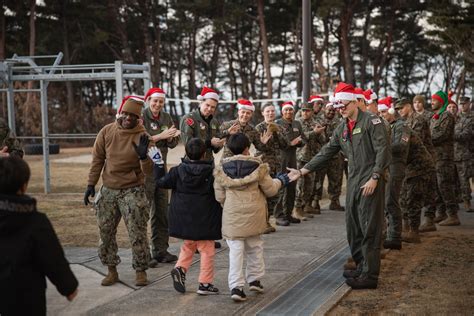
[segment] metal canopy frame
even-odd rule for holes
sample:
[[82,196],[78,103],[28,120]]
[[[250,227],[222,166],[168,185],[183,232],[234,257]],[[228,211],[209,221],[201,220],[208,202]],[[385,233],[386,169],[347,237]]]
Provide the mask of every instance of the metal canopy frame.
[[[109,64],[90,64],[68,65],[60,65],[63,55],[61,51],[57,55],[35,56],[19,56],[14,54],[12,58],[6,60],[0,63],[0,80],[7,88],[0,89],[0,92],[7,92],[7,100],[8,123],[11,130],[16,131],[14,100],[13,96],[15,92],[40,92],[42,135],[44,171],[44,193],[51,193],[50,178],[49,151],[49,139],[54,138],[67,138],[68,134],[58,134],[62,137],[55,137],[49,133],[48,124],[47,89],[50,81],[58,82],[79,81],[115,80],[116,88],[116,100],[122,100],[124,80],[137,79],[143,80],[144,84],[144,90],[147,91],[151,86],[150,63],[136,64],[125,64],[121,61],[117,61]],[[40,85],[40,89],[14,89],[14,81],[39,81]],[[36,64],[36,61],[40,59],[54,59],[53,64],[45,66]]]

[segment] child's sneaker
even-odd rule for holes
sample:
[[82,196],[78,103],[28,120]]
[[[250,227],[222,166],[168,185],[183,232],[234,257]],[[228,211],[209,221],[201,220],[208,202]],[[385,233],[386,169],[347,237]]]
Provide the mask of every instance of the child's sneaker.
[[249,285],[249,290],[257,292],[262,293],[264,292],[264,288],[261,284],[259,280],[255,280],[257,281],[250,282]]
[[214,285],[209,283],[207,284],[200,283],[197,292],[197,294],[204,295],[214,295],[219,293],[219,290]]
[[173,280],[173,283],[175,290],[181,293],[185,293],[186,289],[185,288],[185,275],[186,275],[183,268],[179,267],[176,267],[171,271],[171,275]]
[[242,288],[235,288],[231,290],[231,298],[235,301],[237,302],[246,301],[246,296]]

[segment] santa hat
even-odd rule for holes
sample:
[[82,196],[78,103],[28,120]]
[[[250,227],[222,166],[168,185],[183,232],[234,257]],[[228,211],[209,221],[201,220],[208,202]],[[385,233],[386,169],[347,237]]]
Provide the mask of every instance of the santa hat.
[[354,88],[352,85],[344,83],[345,82],[339,82],[334,92],[334,101],[337,103],[333,105],[335,106],[333,107],[341,107],[336,104],[340,101],[355,101],[356,99],[355,95]]
[[324,101],[323,97],[318,95],[314,95],[310,96],[308,103],[314,103],[312,102],[322,101],[320,102]]
[[364,94],[364,90],[360,88],[356,87],[354,90],[356,98],[359,99],[365,99]]
[[219,101],[219,96],[216,91],[212,89],[205,86],[204,86],[202,90],[200,95],[197,96],[197,99],[201,101],[205,100],[206,99],[214,99],[217,101]]
[[255,107],[253,103],[249,100],[243,99],[238,99],[237,103],[237,107],[239,110],[242,109],[253,111],[255,111]]
[[457,103],[452,99],[452,97],[454,94],[454,92],[450,90],[448,93],[448,104],[455,104],[456,106],[457,107],[458,107]]
[[333,102],[329,102],[324,106],[327,108],[334,107],[334,103]]
[[392,97],[390,96],[387,97],[382,99],[381,98],[378,102],[378,111],[389,110],[387,111],[391,114],[394,114],[395,112],[394,108],[392,106]]
[[150,88],[145,95],[144,98],[145,101],[148,101],[149,98],[156,97],[160,97],[165,98],[166,96],[166,94],[164,90],[160,88]]
[[363,92],[365,100],[369,103],[372,103],[374,100],[378,98],[377,94],[370,89],[368,89]]
[[116,117],[118,118],[122,112],[126,112],[134,114],[140,117],[141,115],[144,104],[144,99],[141,97],[133,95],[131,95],[123,98],[122,102],[120,106],[117,111]]
[[292,101],[287,101],[282,104],[281,105],[281,110],[285,110],[283,109],[290,107],[293,109],[294,109],[294,102]]

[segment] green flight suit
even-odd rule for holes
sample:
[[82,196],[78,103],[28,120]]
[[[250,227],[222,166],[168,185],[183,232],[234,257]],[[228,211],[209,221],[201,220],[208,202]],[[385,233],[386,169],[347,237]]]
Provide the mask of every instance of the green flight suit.
[[[337,127],[329,143],[324,146],[321,150],[304,168],[315,171],[325,167],[332,157],[342,151],[348,159],[348,178],[346,200],[346,220],[347,236],[352,256],[357,264],[362,264],[362,273],[361,277],[365,277],[377,280],[380,270],[380,252],[383,223],[385,180],[385,171],[391,162],[391,152],[386,128],[380,118],[371,114],[359,110],[356,124],[350,134],[346,120]],[[363,196],[361,187],[370,179],[374,173],[380,174],[380,178],[373,194],[369,196]]]
[[[167,250],[169,246],[168,242],[169,238],[168,225],[168,190],[156,188],[153,175],[145,176],[145,191],[151,207],[150,211],[151,243],[152,251],[152,257],[156,257]],[[143,123],[148,133],[152,136],[159,134],[174,125],[172,118],[168,113],[161,111],[159,117],[154,117],[150,109],[146,108],[143,114]],[[175,148],[179,141],[179,137],[175,137],[169,140],[164,140],[158,141],[155,145],[160,149],[166,168],[168,148]]]

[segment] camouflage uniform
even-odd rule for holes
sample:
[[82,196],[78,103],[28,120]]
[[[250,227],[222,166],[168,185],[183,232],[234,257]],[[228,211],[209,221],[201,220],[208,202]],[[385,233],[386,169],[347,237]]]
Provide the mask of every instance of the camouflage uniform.
[[0,150],[5,146],[9,147],[8,148],[8,152],[12,155],[16,155],[22,158],[24,154],[20,141],[16,139],[14,134],[10,129],[7,123],[4,119],[0,118]]
[[211,146],[211,139],[214,137],[220,138],[219,131],[219,124],[217,120],[212,116],[208,117],[207,119],[203,118],[200,112],[199,108],[183,116],[180,122],[180,131],[181,129],[183,143],[185,144],[192,138],[199,138],[204,141],[207,147],[205,158],[207,160],[214,160],[213,153],[219,152],[221,148]]
[[[168,242],[169,238],[168,227],[168,190],[156,188],[153,175],[145,176],[145,186],[146,194],[151,206],[150,211],[151,242],[152,250],[152,257],[156,257],[167,250],[169,246]],[[154,117],[150,108],[144,110],[143,119],[143,123],[148,133],[153,136],[161,133],[174,125],[171,117],[168,113],[161,111],[158,118]],[[163,140],[159,141],[155,144],[160,150],[166,167],[168,148],[175,148],[179,141],[179,137],[175,137],[170,140]]]
[[[325,142],[324,134],[316,134],[313,130],[316,124],[312,117],[308,120],[298,119],[301,124],[304,135],[307,141],[304,147],[298,148],[296,152],[297,162],[297,167],[298,169],[302,168],[305,164],[311,160],[311,158],[317,154]],[[295,203],[294,206],[298,208],[302,208],[306,205],[311,205],[315,182],[315,174],[311,173],[306,177],[299,178],[297,182]]]
[[[303,129],[300,122],[295,120],[289,122],[283,119],[280,119],[275,122],[283,128],[283,134],[289,142],[302,135],[302,142],[295,146],[290,146],[281,151],[281,163],[280,172],[287,172],[287,167],[293,168],[297,168],[296,153],[296,147],[303,147],[306,142],[306,138],[303,132]],[[280,192],[274,214],[275,218],[290,218],[294,207],[296,191],[296,183],[292,182]]]
[[143,186],[123,189],[112,189],[102,186],[95,199],[96,215],[99,228],[100,239],[99,248],[99,257],[103,265],[112,266],[116,266],[121,262],[120,258],[117,254],[118,250],[116,239],[117,227],[122,217],[127,228],[130,241],[132,248],[132,265],[135,270],[142,271],[148,269],[149,255],[146,227],[149,217],[149,205]]
[[469,179],[472,172],[469,170],[474,156],[472,152],[474,149],[474,116],[470,113],[460,113],[456,120],[454,134],[454,160],[459,181],[460,187],[460,192],[462,200],[469,203],[471,200],[471,189]]
[[[270,176],[274,177],[280,170],[281,166],[281,154],[282,150],[288,148],[289,144],[288,140],[282,135],[283,129],[278,125],[279,132],[274,133],[267,143],[265,147],[261,150],[257,149],[255,156],[260,156],[260,157],[264,163],[268,163],[270,168]],[[267,198],[268,212],[268,217],[273,213],[278,200],[278,195],[274,197]],[[264,121],[255,126],[255,130],[260,134],[261,134],[267,131],[267,123]]]
[[[264,150],[265,145],[261,143],[260,139],[260,135],[255,129],[252,125],[248,124],[244,126],[240,125],[239,133],[240,132],[244,134],[249,138],[251,144],[253,144],[257,150]],[[238,120],[232,120],[223,123],[220,127],[220,131],[221,137],[230,137],[230,135],[227,130],[236,123],[238,123]],[[233,155],[229,148],[225,145],[223,154],[221,159],[227,158],[233,156]]]
[[[455,172],[454,161],[454,127],[455,123],[454,118],[451,113],[444,111],[437,120],[434,116],[431,120],[430,127],[432,139],[436,154],[436,164],[435,162],[437,181],[437,190],[436,203],[437,211],[441,213],[447,212],[451,215],[456,215],[459,208],[456,199],[454,189],[454,176]],[[430,206],[425,213],[426,217],[434,218],[436,209],[432,206]]]

